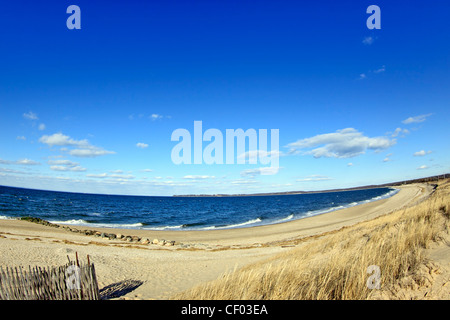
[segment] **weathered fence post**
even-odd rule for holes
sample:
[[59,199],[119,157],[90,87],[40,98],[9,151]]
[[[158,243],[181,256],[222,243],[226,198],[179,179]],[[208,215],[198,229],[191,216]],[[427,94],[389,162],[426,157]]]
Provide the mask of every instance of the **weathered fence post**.
[[[69,258],[69,263],[60,267],[51,267],[45,268],[28,266],[28,271],[21,267],[6,267],[6,271],[0,266],[0,300],[75,300],[73,299],[95,300],[99,300],[99,291],[96,277],[94,264],[90,262],[89,255],[87,265],[80,264],[76,253],[76,262],[71,262]],[[75,280],[79,282],[75,288],[68,285],[67,280],[67,269],[74,266],[78,267],[79,275]]]

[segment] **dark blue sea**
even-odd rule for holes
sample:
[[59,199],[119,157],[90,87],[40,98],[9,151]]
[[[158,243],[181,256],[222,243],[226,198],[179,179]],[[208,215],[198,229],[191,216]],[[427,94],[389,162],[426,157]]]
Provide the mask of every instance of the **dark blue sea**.
[[391,188],[382,188],[348,191],[315,193],[292,195],[242,196],[224,197],[173,197],[105,195],[73,193],[35,190],[0,186],[0,219],[6,219],[27,216],[38,217],[51,222],[96,227],[107,227],[161,230],[204,230],[249,227],[283,222],[321,214],[393,196],[398,190]]

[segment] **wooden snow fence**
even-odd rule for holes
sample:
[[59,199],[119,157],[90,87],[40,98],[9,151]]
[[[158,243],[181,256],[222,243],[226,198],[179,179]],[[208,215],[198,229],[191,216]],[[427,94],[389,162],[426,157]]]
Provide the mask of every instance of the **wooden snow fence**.
[[89,256],[87,256],[87,265],[78,261],[78,256],[76,256],[76,261],[69,261],[66,265],[58,267],[33,267],[29,266],[28,269],[21,267],[8,267],[4,268],[0,267],[0,300],[99,300],[99,291],[96,277],[94,264],[89,262]]

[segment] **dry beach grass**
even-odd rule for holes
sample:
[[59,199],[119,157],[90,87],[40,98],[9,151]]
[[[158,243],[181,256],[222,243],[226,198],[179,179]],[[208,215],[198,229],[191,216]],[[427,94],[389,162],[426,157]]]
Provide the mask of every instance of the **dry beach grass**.
[[[435,264],[427,260],[424,251],[432,241],[437,241],[449,235],[450,182],[440,183],[436,191],[427,199],[420,203],[368,221],[362,222],[316,239],[306,240],[297,248],[223,275],[217,279],[174,296],[177,299],[341,299],[377,299],[401,298],[397,294],[402,288],[398,283],[406,283],[406,287],[418,288],[432,283],[429,276],[440,269]],[[370,289],[367,284],[369,276],[368,267],[373,265],[379,267],[382,290]],[[447,295],[439,297],[448,299],[450,295],[447,289]],[[421,274],[417,271],[424,269],[426,274]],[[403,281],[409,276],[408,281]]]

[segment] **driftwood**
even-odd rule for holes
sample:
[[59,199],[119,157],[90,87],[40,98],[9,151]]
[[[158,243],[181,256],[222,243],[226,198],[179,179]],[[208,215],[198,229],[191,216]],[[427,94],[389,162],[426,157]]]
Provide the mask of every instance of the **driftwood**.
[[99,300],[99,291],[94,264],[89,262],[89,255],[87,259],[87,264],[83,264],[78,261],[78,255],[75,261],[69,261],[66,265],[58,267],[33,267],[29,266],[28,269],[21,267],[8,267],[4,268],[0,267],[0,300]]

